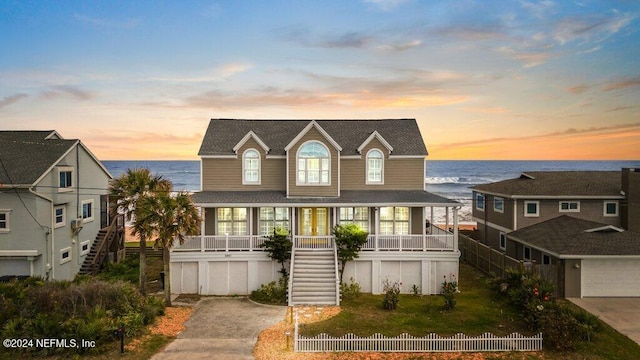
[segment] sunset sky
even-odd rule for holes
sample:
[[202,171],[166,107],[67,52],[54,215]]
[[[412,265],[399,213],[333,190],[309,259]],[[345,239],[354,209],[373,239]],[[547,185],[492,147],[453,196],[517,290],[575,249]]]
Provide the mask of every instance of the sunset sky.
[[432,159],[640,159],[640,1],[421,1],[417,0],[249,1],[4,1],[0,2],[0,129],[55,129],[66,138],[79,138],[102,160],[135,159],[197,159],[197,152],[210,118],[232,118],[323,119],[416,118]]

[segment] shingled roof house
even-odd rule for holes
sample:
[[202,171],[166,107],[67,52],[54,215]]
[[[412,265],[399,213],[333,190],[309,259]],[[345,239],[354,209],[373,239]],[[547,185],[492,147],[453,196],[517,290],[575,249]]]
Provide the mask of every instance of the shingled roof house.
[[369,238],[358,260],[347,265],[344,279],[354,278],[366,292],[381,293],[384,279],[403,281],[402,292],[409,292],[413,284],[420,287],[425,294],[439,293],[443,276],[457,275],[459,254],[456,235],[432,226],[424,226],[434,207],[447,208],[447,229],[451,215],[456,222],[459,203],[427,192],[424,187],[426,149],[415,119],[384,120],[256,120],[212,119],[200,148],[202,189],[192,197],[204,216],[201,235],[191,238],[181,246],[174,248],[171,259],[172,290],[183,293],[218,294],[246,294],[279,277],[278,268],[258,246],[276,226],[288,229],[294,242],[289,303],[339,303],[335,249],[331,229],[335,224],[356,223],[369,232]]
[[106,223],[106,198],[108,182],[111,175],[87,148],[78,139],[70,140],[64,139],[55,131],[0,131],[0,276],[39,276],[47,279],[66,280],[72,279],[79,272],[82,265],[90,255],[92,245],[100,230]]
[[488,245],[503,252],[513,258],[549,266],[553,271],[559,295],[567,297],[606,296],[640,296],[640,171],[626,168],[621,171],[581,171],[527,172],[517,178],[473,187],[473,215],[478,224],[478,239]]

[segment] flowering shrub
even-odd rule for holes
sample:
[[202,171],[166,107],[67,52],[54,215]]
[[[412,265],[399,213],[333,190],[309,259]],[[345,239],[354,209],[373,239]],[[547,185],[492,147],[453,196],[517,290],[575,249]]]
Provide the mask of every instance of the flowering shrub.
[[391,282],[387,279],[383,282],[383,286],[384,296],[383,305],[384,309],[389,310],[395,310],[399,301],[400,288],[403,284],[399,281]]
[[455,306],[457,302],[456,297],[458,290],[458,284],[455,275],[451,273],[450,277],[451,281],[447,281],[446,276],[444,276],[444,280],[442,284],[442,288],[441,293],[443,296],[445,301],[444,306],[445,310],[452,310]]
[[353,277],[350,278],[350,282],[349,284],[343,283],[340,284],[341,292],[341,296],[342,300],[349,300],[357,298],[360,294],[361,292],[361,288],[359,284],[355,281]]

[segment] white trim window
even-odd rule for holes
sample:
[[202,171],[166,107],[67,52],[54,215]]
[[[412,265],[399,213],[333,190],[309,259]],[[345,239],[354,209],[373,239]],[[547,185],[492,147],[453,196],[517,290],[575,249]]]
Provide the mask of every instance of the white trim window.
[[542,264],[545,265],[550,265],[551,263],[551,259],[549,255],[545,254],[543,254],[542,257]]
[[475,197],[476,209],[480,211],[484,211],[485,205],[485,197],[483,194],[477,193]]
[[339,224],[347,224],[352,223],[357,225],[363,230],[368,231],[369,227],[369,207],[340,207],[339,210]]
[[619,210],[619,202],[617,201],[604,201],[603,210],[603,216],[608,217],[614,217],[618,216]]
[[247,216],[247,208],[217,208],[217,235],[248,235]]
[[90,222],[94,220],[94,201],[95,200],[91,199],[90,200],[86,200],[82,201],[82,215],[83,223]]
[[405,234],[409,234],[409,207],[383,207],[379,208],[379,220],[380,235]]
[[272,234],[275,228],[281,228],[285,229],[290,230],[289,209],[280,207],[275,208],[271,207],[261,207],[259,210],[259,227],[260,235],[268,235]]
[[55,206],[54,209],[54,227],[57,228],[65,226],[66,218],[66,213],[64,204],[59,206]]
[[6,233],[10,232],[11,227],[10,226],[10,216],[11,210],[5,209],[0,209],[0,233]]
[[243,185],[260,185],[261,181],[261,172],[260,155],[258,151],[254,149],[247,149],[243,155]]
[[372,149],[367,153],[366,160],[366,184],[384,184],[384,158],[383,154],[380,150],[376,149]]
[[580,212],[580,202],[578,201],[560,201],[559,204],[559,212]]
[[507,241],[505,233],[501,232],[499,234],[499,247],[501,250],[506,251]]
[[90,240],[87,240],[80,243],[80,255],[83,256],[84,256],[90,252]]
[[57,168],[58,174],[58,192],[67,192],[73,190],[73,174],[74,172],[73,167],[65,166]]
[[495,197],[494,200],[494,211],[500,213],[504,213],[504,199],[500,197]]
[[331,161],[330,156],[330,152],[326,146],[317,141],[308,141],[298,148],[297,159],[297,176],[296,185],[330,185],[330,167]]
[[72,259],[72,254],[71,247],[67,247],[60,250],[60,264],[64,264],[71,261]]
[[523,249],[523,260],[529,262],[531,261],[531,252],[532,252],[530,247],[524,246]]
[[525,201],[524,204],[524,216],[527,217],[539,217],[539,208],[540,206],[539,201]]

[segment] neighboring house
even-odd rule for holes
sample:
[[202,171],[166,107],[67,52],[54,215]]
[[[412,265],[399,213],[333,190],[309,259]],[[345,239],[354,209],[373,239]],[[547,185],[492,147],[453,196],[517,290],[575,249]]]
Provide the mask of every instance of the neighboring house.
[[78,140],[63,139],[57,132],[53,131],[0,131],[0,276],[38,276],[46,279],[65,280],[73,279],[90,253],[93,242],[99,231],[106,223],[106,198],[108,183],[111,176],[96,157]]
[[507,246],[516,249],[517,254],[524,254],[517,259],[534,260],[539,264],[549,264],[557,279],[558,295],[566,297],[616,297],[640,296],[640,233],[625,230],[619,227],[576,218],[568,215],[563,215],[507,234]]
[[539,264],[545,276],[557,284],[558,295],[568,297],[603,296],[640,296],[640,173],[637,169],[623,168],[622,171],[584,171],[526,172],[520,178],[473,186],[473,215],[478,224],[477,239],[517,260]]
[[[426,149],[415,119],[381,120],[256,120],[212,119],[200,148],[202,189],[192,196],[204,219],[200,236],[192,237],[184,244],[173,249],[171,257],[172,290],[176,292],[223,295],[232,294],[247,294],[264,284],[279,279],[279,266],[270,260],[259,245],[277,226],[289,230],[294,244],[291,268],[290,303],[339,303],[334,241],[330,233],[336,224],[356,223],[369,232],[369,239],[357,261],[348,264],[344,277],[348,283],[351,277],[367,292],[381,293],[383,280],[402,281],[402,292],[408,292],[414,284],[425,294],[438,294],[444,276],[457,275],[459,254],[457,247],[457,202],[426,192],[424,182]],[[449,227],[449,220],[453,215],[454,234],[426,224],[434,207],[445,208],[447,215],[445,229]]]

